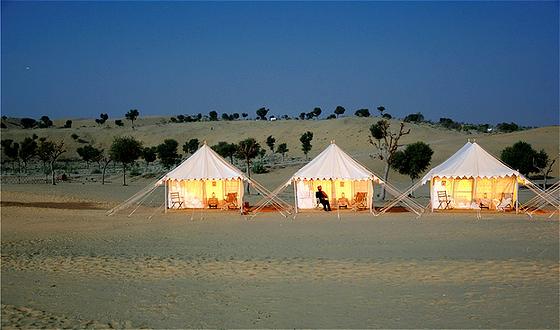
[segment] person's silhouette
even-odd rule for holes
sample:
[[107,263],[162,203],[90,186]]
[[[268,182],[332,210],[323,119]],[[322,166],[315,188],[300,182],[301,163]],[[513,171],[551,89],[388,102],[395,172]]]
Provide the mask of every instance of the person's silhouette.
[[316,193],[316,199],[317,197],[322,205],[323,205],[324,211],[331,211],[331,209],[327,194],[323,191],[321,186],[319,186],[317,187],[318,191]]

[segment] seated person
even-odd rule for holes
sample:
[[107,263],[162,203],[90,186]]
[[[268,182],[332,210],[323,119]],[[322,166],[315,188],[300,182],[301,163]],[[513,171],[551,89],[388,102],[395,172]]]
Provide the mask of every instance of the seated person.
[[331,209],[327,194],[323,191],[321,186],[319,186],[317,187],[318,191],[316,193],[316,198],[318,198],[320,203],[323,205],[324,211],[331,211]]
[[349,202],[347,198],[346,198],[344,193],[342,193],[341,196],[342,197],[338,199],[338,203],[337,203],[339,208],[343,207],[347,208],[349,204]]

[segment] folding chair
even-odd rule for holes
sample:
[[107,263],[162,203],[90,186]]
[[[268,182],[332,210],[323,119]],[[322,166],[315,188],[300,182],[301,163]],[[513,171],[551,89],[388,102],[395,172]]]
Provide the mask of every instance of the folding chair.
[[[437,208],[437,209],[449,209],[449,206],[451,202],[452,201],[448,199],[448,196],[446,191],[437,191],[438,200],[439,204]],[[442,207],[443,204],[443,208]]]
[[177,209],[179,209],[183,206],[184,202],[178,192],[171,192],[170,195],[171,207],[169,208],[173,209],[177,204]]
[[496,209],[499,211],[504,211],[507,209],[512,209],[513,207],[513,194],[511,193],[502,193],[501,199],[498,201],[497,199],[495,202],[497,201],[496,205]]
[[223,209],[239,209],[237,197],[237,193],[227,193],[227,195],[225,199],[225,203],[223,207]]
[[367,209],[368,208],[367,197],[367,193],[365,192],[357,192],[355,196],[352,209],[355,211]]

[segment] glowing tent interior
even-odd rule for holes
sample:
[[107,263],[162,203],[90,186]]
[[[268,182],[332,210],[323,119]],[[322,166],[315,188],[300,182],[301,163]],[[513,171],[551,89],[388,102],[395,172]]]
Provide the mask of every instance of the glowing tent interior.
[[[367,209],[377,216],[373,207],[374,184],[381,184],[393,195],[397,196],[401,194],[397,189],[384,182],[377,176],[347,154],[332,141],[329,146],[307,164],[292,175],[290,179],[271,193],[275,196],[292,184],[294,193],[294,208],[296,214],[301,210],[315,209],[318,205],[315,195],[318,186],[322,186],[323,190],[328,195],[331,206],[338,210],[342,207],[356,209]],[[403,197],[402,201],[408,209],[419,215],[423,208],[411,199]],[[257,210],[267,204],[266,199],[257,204]]]
[[244,190],[243,183],[250,180],[242,172],[226,161],[204,143],[195,153],[163,177],[159,183],[165,185],[166,209],[181,208],[218,208],[243,209],[243,194]]
[[286,206],[284,202],[275,197],[271,196],[269,191],[259,183],[247,177],[239,170],[225,160],[209,147],[205,142],[195,153],[161,178],[143,189],[118,206],[108,211],[108,216],[136,204],[137,206],[130,215],[159,187],[163,185],[165,189],[165,199],[163,205],[166,211],[170,209],[237,209],[244,214],[244,183],[249,184],[263,196],[270,196],[273,200],[272,205],[278,209],[282,209]]
[[528,181],[517,171],[510,168],[487,152],[475,142],[467,142],[464,146],[443,163],[430,170],[421,180],[422,185],[430,182],[431,210],[452,208],[461,209],[478,209],[482,208],[495,209],[516,209],[518,205],[518,183],[524,184]]

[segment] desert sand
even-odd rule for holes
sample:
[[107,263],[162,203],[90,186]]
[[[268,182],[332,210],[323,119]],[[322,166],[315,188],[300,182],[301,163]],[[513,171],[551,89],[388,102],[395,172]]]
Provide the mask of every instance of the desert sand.
[[250,220],[234,212],[158,212],[149,220],[155,209],[149,205],[141,208],[130,218],[126,211],[107,218],[105,211],[142,187],[146,182],[136,181],[129,186],[67,183],[56,185],[2,185],[2,328],[124,328],[412,328],[559,328],[559,226],[558,218],[537,217],[532,221],[525,215],[488,212],[478,221],[473,213],[428,214],[417,220],[411,213],[391,213],[375,218],[367,213],[343,212],[340,221],[334,213],[313,212],[302,213],[295,219],[282,217],[277,213],[263,213]]
[[[249,220],[235,212],[160,212],[164,192],[158,191],[130,218],[130,209],[107,218],[106,212],[144,187],[150,180],[133,177],[125,188],[118,173],[109,177],[106,185],[78,180],[57,184],[3,184],[1,188],[1,278],[2,328],[379,328],[559,328],[559,217],[537,216],[531,219],[524,214],[483,212],[479,221],[473,212],[428,213],[419,219],[407,211],[375,217],[365,212],[324,213],[319,211],[299,214],[295,219],[269,211]],[[75,148],[81,145],[69,137],[73,132],[98,147],[108,148],[115,135],[133,135],[149,146],[161,143],[164,138],[207,140],[210,145],[221,141],[235,142],[253,136],[264,145],[265,136],[274,135],[279,143],[288,142],[288,162],[254,178],[270,189],[284,183],[304,162],[298,139],[306,129],[315,132],[310,158],[322,151],[332,139],[352,156],[379,174],[383,164],[369,156],[374,152],[367,142],[368,128],[377,118],[342,118],[337,120],[258,122],[253,121],[162,124],[162,118],[142,118],[136,128],[96,127],[92,120],[75,120],[72,129],[25,130],[12,128],[2,131],[2,138],[20,140],[32,134],[65,140],[69,152],[63,157],[76,157]],[[558,150],[558,127],[546,127],[507,134],[467,134],[411,124],[412,132],[402,142],[426,141],[434,148],[433,167],[451,155],[469,139],[474,139],[495,156],[506,146],[523,139],[553,156]],[[389,181],[402,189],[410,184],[410,179],[392,172]],[[428,200],[426,186],[415,192],[417,200],[425,206]],[[293,200],[290,188],[280,196],[287,201]],[[532,197],[528,191],[520,190],[521,201]],[[252,195],[247,198],[253,205],[262,196]],[[552,174],[558,177],[558,163]]]

